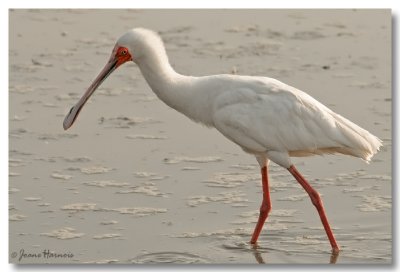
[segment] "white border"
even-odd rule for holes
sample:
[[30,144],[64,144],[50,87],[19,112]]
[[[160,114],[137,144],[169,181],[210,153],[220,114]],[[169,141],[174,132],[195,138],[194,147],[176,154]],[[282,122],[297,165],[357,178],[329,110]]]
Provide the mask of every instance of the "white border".
[[[186,1],[170,0],[144,0],[138,1],[116,0],[110,1],[102,0],[98,1],[90,0],[71,0],[67,1],[47,0],[34,1],[30,0],[2,0],[0,4],[0,32],[2,36],[0,44],[1,51],[0,76],[1,87],[0,92],[0,118],[2,124],[0,138],[1,153],[0,157],[1,189],[1,212],[0,223],[3,227],[1,232],[2,236],[0,248],[0,271],[15,271],[19,270],[30,271],[52,271],[56,270],[65,271],[108,271],[129,270],[142,271],[165,270],[189,270],[187,269],[214,271],[243,271],[256,269],[258,270],[271,268],[282,271],[300,270],[307,271],[320,271],[322,267],[282,266],[242,266],[238,265],[232,266],[198,266],[194,267],[180,266],[111,266],[24,266],[8,265],[8,258],[8,142],[8,33],[9,29],[8,20],[8,8],[15,8],[390,8],[396,18],[399,14],[399,0],[381,0],[377,1],[367,0],[337,0],[333,1],[315,0],[281,0],[277,1],[249,0],[219,0]],[[393,260],[395,265],[383,267],[362,267],[352,266],[351,271],[380,270],[397,270],[398,244],[395,240]],[[398,227],[398,216],[396,197],[393,200],[394,217],[395,223],[393,229],[395,234]],[[394,25],[394,35],[395,43],[398,47],[399,27]],[[399,195],[399,186],[395,185],[397,174],[393,179],[394,197]],[[349,267],[329,266],[329,270],[349,269]],[[398,104],[398,95],[394,95],[393,110]],[[398,71],[394,69],[392,81],[396,81]],[[393,123],[394,128],[398,128],[398,115]],[[396,52],[394,63],[395,69],[399,60]],[[394,160],[393,171],[397,170],[397,160]],[[397,146],[395,143],[393,152],[398,155]],[[397,18],[394,23],[399,23]]]

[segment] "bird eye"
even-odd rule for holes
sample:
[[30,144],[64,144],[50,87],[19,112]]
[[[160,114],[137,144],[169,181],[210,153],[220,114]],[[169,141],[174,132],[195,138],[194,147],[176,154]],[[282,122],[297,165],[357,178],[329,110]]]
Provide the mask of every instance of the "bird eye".
[[126,55],[127,54],[127,50],[122,50],[121,53],[121,55]]

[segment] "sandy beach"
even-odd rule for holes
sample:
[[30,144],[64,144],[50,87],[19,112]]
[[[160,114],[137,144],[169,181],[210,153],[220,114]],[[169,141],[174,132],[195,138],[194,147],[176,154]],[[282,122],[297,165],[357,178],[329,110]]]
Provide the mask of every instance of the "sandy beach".
[[[291,264],[296,263],[319,264],[388,264],[392,262],[392,169],[391,10],[90,10],[10,10],[9,57],[9,263],[33,263],[130,263]],[[171,64],[179,72],[186,75],[237,74],[273,77],[306,92],[333,110],[366,129],[384,141],[381,150],[368,165],[360,159],[341,155],[292,159],[295,164],[322,196],[328,217],[342,251],[336,259],[330,255],[331,249],[317,214],[307,195],[286,170],[272,163],[270,169],[272,209],[256,248],[249,244],[262,198],[260,175],[257,161],[215,130],[202,127],[168,107],[154,95],[134,63],[128,63],[113,73],[93,95],[70,130],[64,131],[62,125],[65,115],[80,97],[106,62],[118,37],[132,27],[146,27],[159,32],[164,41]]]

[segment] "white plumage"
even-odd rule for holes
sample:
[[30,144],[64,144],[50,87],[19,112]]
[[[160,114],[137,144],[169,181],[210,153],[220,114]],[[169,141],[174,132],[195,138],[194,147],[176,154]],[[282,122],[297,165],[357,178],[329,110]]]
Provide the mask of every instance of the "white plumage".
[[193,120],[209,127],[214,127],[229,139],[239,145],[243,150],[256,156],[261,168],[266,170],[263,176],[264,199],[261,209],[259,222],[253,235],[252,242],[256,241],[270,208],[267,172],[267,165],[270,160],[288,169],[309,194],[320,215],[334,252],[339,250],[328,223],[317,193],[296,170],[292,164],[290,157],[340,153],[358,157],[368,162],[381,146],[382,141],[365,130],[331,110],[307,94],[297,89],[272,78],[231,75],[221,75],[198,77],[185,76],[177,73],[170,65],[162,40],[153,31],[137,28],[129,31],[118,40],[109,62],[81,99],[71,110],[64,121],[64,129],[70,128],[84,104],[93,92],[110,73],[124,62],[132,60],[138,65],[144,77],[156,95],[168,105]]

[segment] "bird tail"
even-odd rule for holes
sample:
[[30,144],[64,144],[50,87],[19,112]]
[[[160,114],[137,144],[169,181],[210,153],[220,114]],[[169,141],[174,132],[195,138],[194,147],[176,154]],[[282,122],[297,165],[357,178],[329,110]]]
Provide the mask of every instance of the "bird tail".
[[372,134],[366,130],[362,128],[345,118],[338,114],[334,113],[337,122],[337,126],[341,128],[341,132],[347,141],[344,143],[346,152],[347,154],[358,157],[364,160],[369,163],[371,159],[379,150],[382,145],[382,140]]

